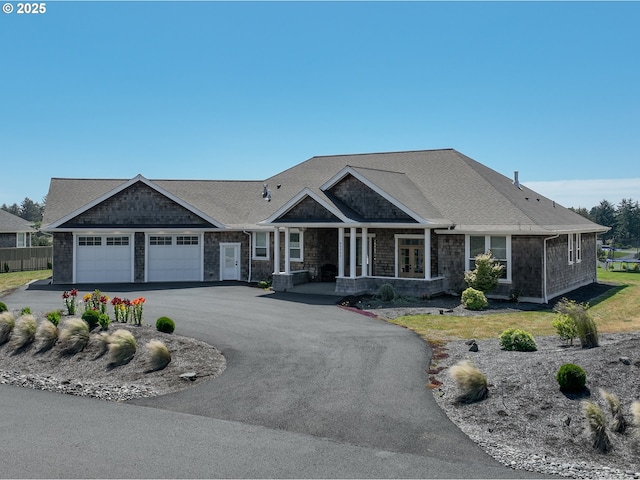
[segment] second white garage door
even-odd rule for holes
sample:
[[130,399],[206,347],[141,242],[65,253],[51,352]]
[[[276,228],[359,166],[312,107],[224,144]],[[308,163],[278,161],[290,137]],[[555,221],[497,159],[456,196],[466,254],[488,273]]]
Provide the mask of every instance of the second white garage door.
[[147,282],[175,281],[202,281],[202,237],[198,235],[149,235],[147,243],[148,252],[147,259],[148,263],[147,274]]

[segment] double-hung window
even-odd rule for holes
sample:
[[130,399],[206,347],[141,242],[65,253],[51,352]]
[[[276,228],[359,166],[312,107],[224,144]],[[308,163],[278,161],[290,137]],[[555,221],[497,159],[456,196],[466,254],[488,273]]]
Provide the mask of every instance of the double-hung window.
[[27,247],[27,233],[23,232],[19,232],[18,234],[17,232],[17,237],[16,244],[17,248],[22,248]]
[[475,270],[475,259],[477,255],[491,251],[493,258],[499,262],[504,268],[501,276],[501,280],[510,281],[511,277],[511,236],[482,235],[468,235],[467,246],[466,270]]
[[294,228],[289,231],[289,255],[291,261],[303,261],[303,232]]
[[260,260],[269,260],[269,232],[262,231],[260,232],[253,232],[253,259]]
[[580,263],[582,259],[581,244],[581,233],[576,233],[574,234],[568,234],[568,264]]

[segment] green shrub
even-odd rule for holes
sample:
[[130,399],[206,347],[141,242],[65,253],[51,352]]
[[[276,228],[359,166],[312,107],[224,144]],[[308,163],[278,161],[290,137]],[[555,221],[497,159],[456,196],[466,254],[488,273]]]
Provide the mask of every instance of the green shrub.
[[136,353],[136,342],[134,336],[129,331],[122,329],[116,331],[110,336],[109,345],[109,367],[111,368],[129,363]]
[[381,300],[386,302],[387,301],[392,301],[398,297],[398,295],[394,287],[389,283],[384,283],[379,289],[376,296]]
[[500,334],[499,338],[501,346],[506,350],[510,351],[514,350],[524,352],[537,351],[537,346],[532,334],[520,329],[507,329]]
[[61,312],[58,310],[54,311],[48,312],[45,315],[46,319],[50,322],[55,326],[59,325],[59,324],[61,317]]
[[488,306],[488,302],[483,292],[479,290],[470,287],[463,291],[462,296],[462,300],[464,307],[470,310],[480,310],[484,309]]
[[30,307],[26,306],[27,307],[23,307],[20,313],[21,316],[26,315],[30,315],[32,313]]
[[101,313],[98,318],[98,322],[102,330],[107,330],[111,322],[109,316],[105,313]]
[[449,368],[449,373],[456,383],[461,393],[457,400],[463,403],[471,403],[483,400],[488,396],[487,380],[485,376],[474,366],[467,360],[463,360]]
[[0,314],[0,345],[2,345],[8,341],[15,325],[14,315],[9,311],[5,311]]
[[87,324],[89,327],[89,331],[93,330],[99,324],[100,312],[96,310],[89,309],[84,312],[81,317]]
[[37,328],[36,320],[34,316],[29,314],[27,314],[20,317],[15,324],[11,340],[11,345],[13,349],[18,349],[26,347],[34,341]]
[[8,311],[7,305],[2,302],[0,302],[0,313]]
[[573,364],[563,364],[559,369],[556,375],[556,379],[560,387],[560,390],[564,392],[579,392],[585,389],[586,381],[586,373],[580,366]]
[[56,324],[47,319],[40,322],[35,334],[36,352],[43,352],[52,348],[58,339],[58,330]]
[[598,405],[589,401],[585,401],[583,404],[583,412],[588,422],[593,435],[593,447],[597,449],[602,453],[606,453],[611,450],[612,445],[606,431],[606,424],[604,414]]
[[4,268],[4,272],[7,273],[10,271],[10,267],[9,267],[8,263],[5,262],[3,268]]
[[554,309],[557,313],[567,315],[575,322],[577,335],[580,339],[582,348],[591,348],[599,346],[598,332],[595,322],[588,311],[588,304],[581,304],[574,301],[563,298],[556,305]]
[[498,284],[500,278],[504,270],[504,266],[498,261],[494,259],[491,251],[475,256],[475,264],[476,268],[472,271],[465,272],[464,279],[468,286],[477,290],[484,292],[488,292],[494,289]]
[[562,341],[569,345],[573,345],[573,339],[577,337],[578,333],[576,324],[574,320],[568,315],[564,314],[559,314],[556,318],[552,323],[552,326],[555,328],[558,335]]
[[172,334],[175,329],[175,324],[173,320],[167,317],[163,316],[158,318],[156,322],[156,329],[161,332]]
[[156,340],[151,340],[145,345],[148,353],[146,361],[147,367],[147,372],[162,370],[171,362],[171,354],[166,346],[163,342]]
[[89,341],[90,335],[89,327],[86,321],[78,318],[70,318],[65,321],[62,329],[60,332],[59,337],[63,345],[61,352],[70,356],[83,350]]

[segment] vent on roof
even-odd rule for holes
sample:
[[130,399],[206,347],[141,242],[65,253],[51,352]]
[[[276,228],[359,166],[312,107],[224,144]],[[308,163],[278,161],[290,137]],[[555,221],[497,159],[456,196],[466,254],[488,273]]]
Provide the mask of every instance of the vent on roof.
[[514,176],[513,185],[517,188],[521,190],[522,190],[522,187],[519,181],[518,176],[519,172],[518,171],[514,171]]

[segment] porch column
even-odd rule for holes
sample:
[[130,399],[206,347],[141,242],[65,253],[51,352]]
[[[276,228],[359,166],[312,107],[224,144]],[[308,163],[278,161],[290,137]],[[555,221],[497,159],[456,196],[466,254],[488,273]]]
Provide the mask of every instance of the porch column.
[[356,246],[357,240],[356,235],[357,235],[356,231],[356,227],[350,227],[350,278],[356,278],[356,250],[357,252]]
[[344,227],[339,227],[338,232],[338,277],[344,277],[344,247],[345,231]]
[[369,266],[367,261],[368,253],[368,228],[364,227],[361,229],[362,233],[362,245],[361,249],[362,253],[362,264],[361,277],[365,277],[369,276]]
[[285,238],[285,256],[284,273],[288,275],[289,273],[290,275],[290,230],[289,226],[284,228]]
[[280,230],[279,227],[274,227],[274,263],[273,274],[280,274],[280,238],[279,234]]
[[431,279],[431,256],[430,252],[431,250],[431,246],[430,229],[425,229],[424,235],[425,233],[424,246],[425,250],[424,257],[424,267],[425,279]]

